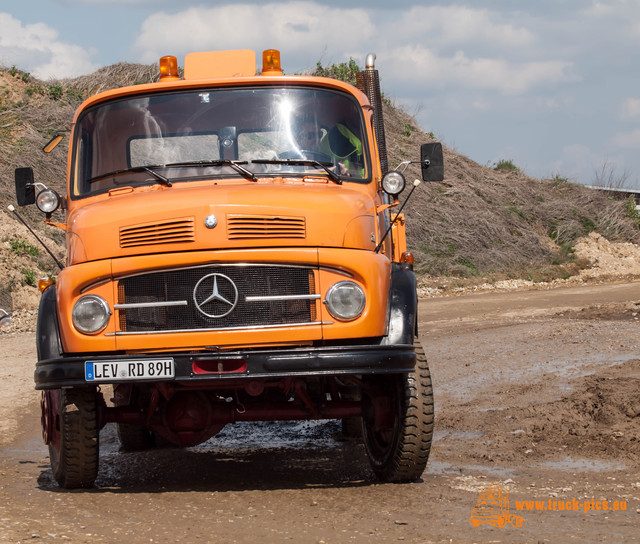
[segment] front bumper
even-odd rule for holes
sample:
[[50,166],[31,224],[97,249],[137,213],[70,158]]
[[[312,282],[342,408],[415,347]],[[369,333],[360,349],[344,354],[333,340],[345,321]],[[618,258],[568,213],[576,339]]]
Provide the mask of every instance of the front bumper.
[[[219,352],[175,353],[152,353],[152,358],[169,357],[175,361],[175,377],[161,380],[143,380],[148,381],[166,381],[196,385],[200,382],[220,381],[232,379],[259,379],[280,377],[325,375],[409,373],[415,369],[415,350],[412,344],[386,346],[382,345],[337,346],[325,347],[266,350],[243,350]],[[138,353],[133,355],[111,354],[70,356],[38,361],[34,377],[37,390],[54,389],[92,384],[125,383],[121,380],[95,383],[85,380],[85,362],[90,361],[131,361],[138,360],[145,355]],[[240,372],[223,370],[238,365],[238,360],[243,362]],[[203,372],[201,368],[212,369],[224,369]]]

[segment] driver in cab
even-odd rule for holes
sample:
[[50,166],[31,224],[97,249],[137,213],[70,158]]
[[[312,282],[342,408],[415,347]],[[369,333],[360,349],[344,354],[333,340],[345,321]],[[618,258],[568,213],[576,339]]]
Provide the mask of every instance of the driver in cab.
[[300,121],[297,126],[296,136],[299,148],[302,152],[309,151],[322,153],[332,160],[336,166],[338,174],[363,178],[365,173],[362,167],[363,159],[362,141],[343,123],[338,123],[328,131],[321,129],[314,120],[306,118]]

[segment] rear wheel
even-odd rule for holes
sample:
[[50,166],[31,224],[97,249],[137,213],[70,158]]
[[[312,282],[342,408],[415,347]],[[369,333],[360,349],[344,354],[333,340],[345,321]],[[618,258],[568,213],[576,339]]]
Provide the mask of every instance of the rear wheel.
[[97,475],[99,462],[99,434],[96,393],[94,389],[59,389],[42,392],[42,419],[44,440],[48,446],[53,477],[62,488],[89,488],[93,486]]
[[[141,425],[121,423],[117,423],[116,428],[122,451],[127,452],[143,451],[152,448],[154,444],[154,437],[151,431]],[[138,400],[143,394],[140,390],[128,384],[114,387],[114,402],[116,406],[137,406]]]
[[151,432],[144,427],[139,425],[133,425],[129,424],[117,423],[117,432],[120,442],[122,451],[127,452],[144,451],[153,447],[154,443],[154,438]]
[[363,434],[364,444],[373,470],[380,479],[387,482],[410,482],[420,478],[426,467],[431,447],[434,417],[432,384],[427,360],[422,347],[418,345],[416,349],[416,365],[414,371],[406,375],[377,376],[368,381],[369,386],[365,392],[365,408],[363,418]]
[[[343,418],[341,422],[342,424],[342,436],[346,439],[362,440],[362,421],[360,417],[354,417],[352,418]],[[344,391],[341,394],[341,399],[347,401],[361,401],[362,399],[360,390],[356,387],[346,387]]]

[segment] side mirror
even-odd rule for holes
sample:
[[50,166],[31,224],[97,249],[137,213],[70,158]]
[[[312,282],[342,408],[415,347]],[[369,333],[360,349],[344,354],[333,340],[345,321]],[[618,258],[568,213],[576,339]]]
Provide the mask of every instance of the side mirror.
[[422,177],[424,181],[442,181],[444,178],[444,162],[443,157],[442,144],[438,142],[432,143],[421,144]]
[[33,171],[31,167],[24,168],[15,168],[15,183],[17,203],[20,206],[30,205],[35,203],[35,189]]

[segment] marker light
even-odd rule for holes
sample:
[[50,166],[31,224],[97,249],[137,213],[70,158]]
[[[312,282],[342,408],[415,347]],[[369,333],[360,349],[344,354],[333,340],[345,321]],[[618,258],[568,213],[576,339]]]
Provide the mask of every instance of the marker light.
[[48,143],[44,146],[42,150],[46,153],[50,153],[60,142],[63,138],[64,134],[60,133],[56,133]]
[[159,61],[160,69],[160,81],[172,81],[180,79],[179,74],[177,60],[176,56],[162,56]]
[[38,288],[41,293],[45,291],[48,287],[55,284],[55,280],[53,278],[49,277],[45,277],[38,280]]
[[282,72],[280,60],[280,51],[275,49],[269,49],[263,51],[263,62],[262,75],[282,75]]
[[400,261],[402,263],[406,263],[411,265],[412,267],[414,264],[414,255],[410,252],[404,252],[401,254]]

